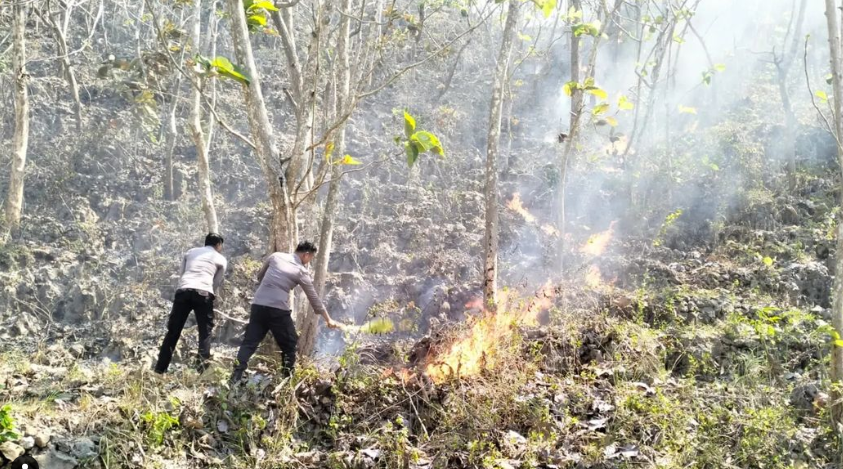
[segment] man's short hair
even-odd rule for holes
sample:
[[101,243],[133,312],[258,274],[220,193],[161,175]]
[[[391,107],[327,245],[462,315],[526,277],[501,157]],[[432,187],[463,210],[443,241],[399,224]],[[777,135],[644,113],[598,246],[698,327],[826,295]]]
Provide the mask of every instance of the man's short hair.
[[205,246],[216,246],[224,243],[224,238],[220,234],[212,232],[206,235],[205,240]]
[[295,253],[316,253],[318,250],[317,246],[311,242],[306,240],[299,243],[296,248]]

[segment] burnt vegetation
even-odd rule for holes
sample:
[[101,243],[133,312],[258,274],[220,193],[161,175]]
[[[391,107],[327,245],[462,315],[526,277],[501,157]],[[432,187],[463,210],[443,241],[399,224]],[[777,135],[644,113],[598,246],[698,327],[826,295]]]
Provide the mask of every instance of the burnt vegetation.
[[[835,468],[843,466],[843,359],[840,244],[843,62],[835,2],[672,0],[422,0],[224,0],[11,0],[0,4],[0,189],[4,202],[0,222],[0,467],[85,468]],[[296,293],[300,360],[291,379],[279,376],[280,358],[271,343],[261,347],[240,387],[226,381],[243,334],[263,257],[273,251],[289,251],[301,238],[319,242],[313,281],[340,330],[327,330]],[[174,294],[179,258],[211,231],[224,233],[228,272],[217,302],[211,367],[197,372],[195,320],[190,318],[166,376],[151,373]]]

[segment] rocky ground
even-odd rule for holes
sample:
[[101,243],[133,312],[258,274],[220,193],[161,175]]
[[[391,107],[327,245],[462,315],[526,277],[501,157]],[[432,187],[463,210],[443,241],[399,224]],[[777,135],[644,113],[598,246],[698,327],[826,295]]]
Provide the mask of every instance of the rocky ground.
[[[331,302],[346,321],[384,315],[400,327],[383,337],[347,334],[323,340],[323,358],[303,365],[291,382],[277,378],[272,356],[256,362],[247,386],[231,389],[225,382],[240,331],[255,263],[248,255],[235,256],[215,346],[215,366],[201,375],[193,370],[194,329],[187,328],[171,374],[161,378],[149,373],[168,306],[166,287],[172,280],[167,269],[140,268],[161,261],[154,250],[136,251],[131,262],[112,258],[114,252],[90,239],[107,239],[107,233],[89,234],[83,250],[55,247],[75,240],[66,235],[55,242],[6,247],[1,256],[6,307],[20,312],[3,318],[0,397],[16,427],[0,449],[7,461],[27,452],[46,468],[105,467],[678,467],[836,467],[840,446],[827,417],[826,363],[830,348],[829,299],[832,251],[827,210],[818,195],[773,213],[766,228],[737,218],[708,243],[686,251],[681,222],[664,230],[659,242],[618,236],[602,255],[576,254],[576,270],[565,283],[553,284],[553,305],[540,316],[541,324],[516,324],[486,351],[496,362],[477,375],[433,381],[424,372],[456,340],[470,333],[479,310],[464,307],[476,293],[440,282],[399,281],[388,271],[335,274],[337,288]],[[374,265],[367,253],[341,252],[334,261]],[[133,279],[122,289],[108,283],[121,278]],[[405,298],[394,304],[377,303],[382,297]],[[343,351],[331,359],[330,349],[342,345]],[[359,226],[377,222],[360,215]]]

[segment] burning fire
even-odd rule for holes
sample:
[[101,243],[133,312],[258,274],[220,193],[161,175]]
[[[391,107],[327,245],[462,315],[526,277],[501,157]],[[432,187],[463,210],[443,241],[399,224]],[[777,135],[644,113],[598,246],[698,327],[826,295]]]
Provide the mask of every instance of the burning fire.
[[603,283],[602,276],[600,271],[598,267],[592,265],[589,269],[585,276],[585,282],[587,286],[594,289],[600,287]]
[[484,311],[483,315],[475,319],[467,336],[459,339],[451,345],[448,350],[431,357],[425,369],[426,374],[435,382],[442,382],[450,376],[469,376],[478,374],[484,369],[494,368],[498,361],[498,347],[511,333],[513,325],[522,324],[535,324],[539,313],[552,305],[552,300],[555,294],[554,290],[548,283],[535,296],[527,301],[514,299],[503,291],[496,312]]
[[579,252],[582,253],[594,256],[599,256],[603,254],[611,241],[613,237],[614,226],[616,222],[613,221],[610,225],[609,229],[604,232],[594,235],[588,239],[588,241],[579,248]]
[[481,309],[483,306],[483,299],[481,298],[475,298],[475,299],[468,301],[465,305],[465,309]]
[[[507,203],[507,207],[512,210],[521,215],[528,224],[537,224],[537,218],[526,210],[520,197],[520,193],[515,192],[511,200]],[[556,237],[560,234],[556,228],[549,224],[543,224],[540,228],[546,235]]]
[[531,214],[524,208],[523,203],[520,197],[520,193],[515,192],[512,199],[507,203],[507,207],[512,210],[520,214],[524,218],[526,222],[531,223],[536,222],[536,217]]

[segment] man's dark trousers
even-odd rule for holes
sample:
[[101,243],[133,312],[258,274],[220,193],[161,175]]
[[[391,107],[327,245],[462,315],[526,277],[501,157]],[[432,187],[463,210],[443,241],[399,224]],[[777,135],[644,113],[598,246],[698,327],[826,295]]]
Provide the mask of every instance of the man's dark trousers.
[[190,312],[194,312],[198,328],[199,342],[199,355],[204,360],[210,359],[211,337],[211,332],[214,326],[213,295],[204,296],[193,290],[178,290],[175,295],[173,306],[168,320],[167,333],[162,344],[154,370],[159,373],[163,373],[167,371],[174,351]]
[[269,330],[271,332],[282,354],[283,363],[282,374],[287,376],[291,374],[295,363],[298,337],[294,323],[289,310],[284,310],[267,306],[253,304],[251,308],[250,317],[246,330],[243,342],[239,350],[235,367],[235,376],[240,377],[247,366],[249,360]]

